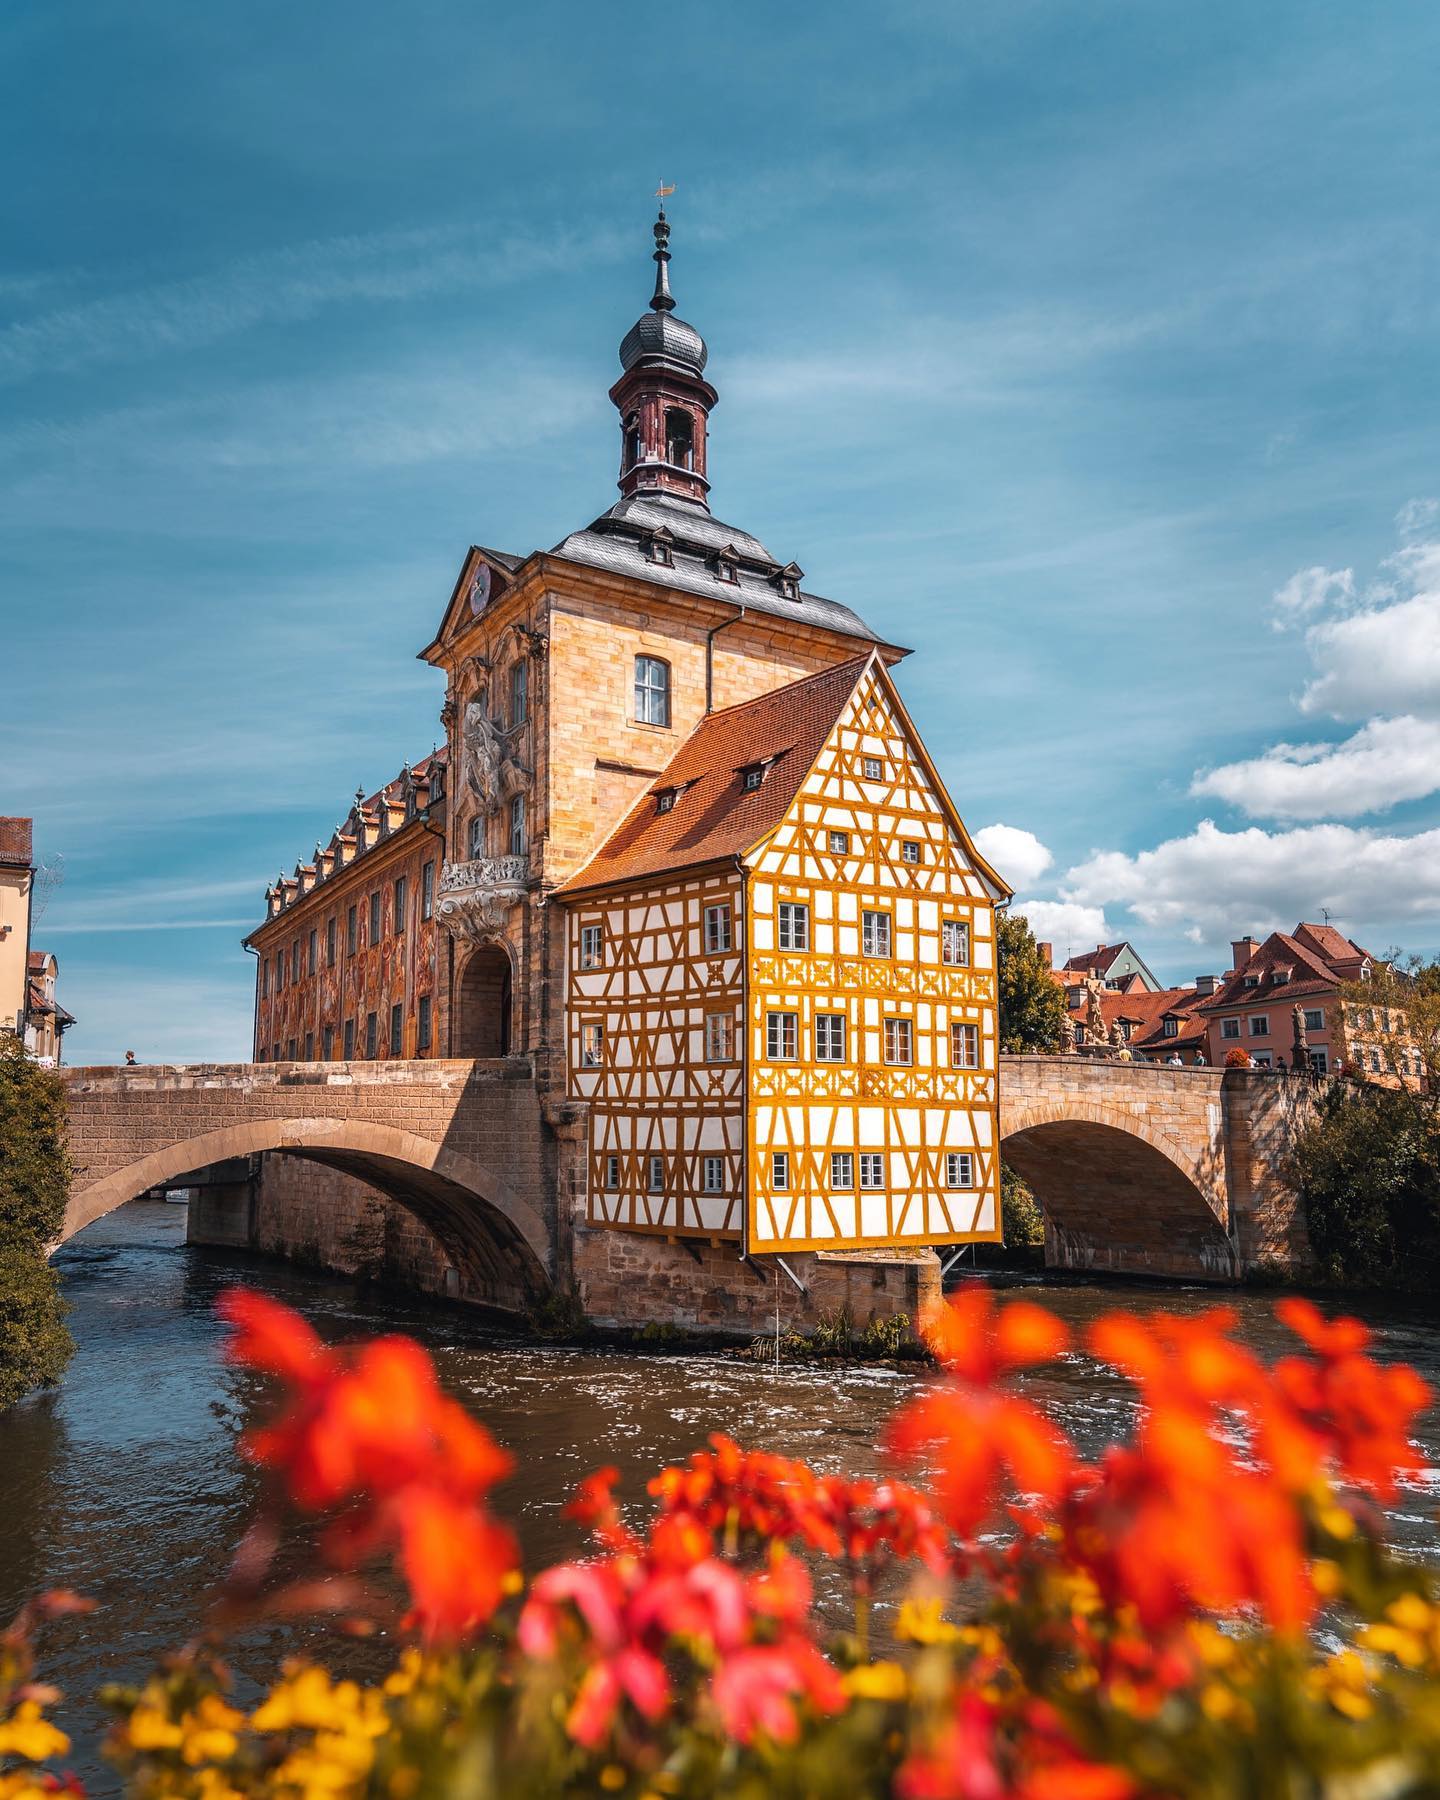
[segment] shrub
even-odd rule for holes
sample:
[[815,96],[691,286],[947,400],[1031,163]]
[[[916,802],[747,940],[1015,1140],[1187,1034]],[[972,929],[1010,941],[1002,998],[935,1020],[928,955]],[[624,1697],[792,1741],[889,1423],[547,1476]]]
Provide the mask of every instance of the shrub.
[[[1276,1307],[1298,1351],[1267,1368],[1231,1338],[1229,1313],[1101,1317],[1082,1345],[1132,1383],[1140,1404],[1134,1440],[1091,1463],[1023,1389],[1026,1373],[1079,1348],[1061,1320],[1023,1299],[1001,1306],[977,1284],[939,1310],[928,1333],[945,1375],[901,1407],[887,1440],[899,1469],[930,1471],[923,1484],[828,1475],[722,1438],[651,1480],[648,1518],[622,1514],[612,1468],[586,1478],[568,1509],[589,1545],[525,1583],[514,1539],[489,1508],[511,1459],[439,1386],[426,1354],[401,1337],[333,1350],[285,1307],[243,1291],[227,1297],[232,1359],[277,1379],[279,1414],[244,1442],[271,1485],[265,1512],[245,1540],[220,1616],[252,1626],[320,1608],[403,1638],[392,1673],[374,1687],[337,1679],[312,1659],[290,1662],[255,1706],[237,1705],[213,1639],[168,1659],[142,1687],[110,1690],[110,1756],[136,1800],[428,1800],[432,1796],[674,1795],[827,1800],[1140,1800],[1144,1796],[1424,1794],[1440,1784],[1440,1609],[1431,1572],[1391,1556],[1377,1537],[1378,1506],[1415,1467],[1409,1432],[1429,1393],[1414,1372],[1370,1359],[1365,1328],[1292,1298]],[[55,1595],[0,1637],[0,1795],[31,1800],[60,1788],[42,1769],[67,1749],[32,1670],[30,1632],[42,1612],[75,1604]],[[816,1560],[853,1596],[854,1629],[825,1646],[810,1602]],[[901,1586],[894,1643],[872,1642],[871,1602]],[[391,1562],[409,1599],[406,1613],[366,1578],[374,1561]],[[313,1547],[297,1580],[296,1535]]]
[[71,1172],[65,1140],[65,1108],[63,1080],[27,1058],[17,1036],[0,1032],[0,1409],[37,1387],[57,1380],[72,1352],[58,1280],[45,1258],[45,1247],[58,1236],[63,1219]]

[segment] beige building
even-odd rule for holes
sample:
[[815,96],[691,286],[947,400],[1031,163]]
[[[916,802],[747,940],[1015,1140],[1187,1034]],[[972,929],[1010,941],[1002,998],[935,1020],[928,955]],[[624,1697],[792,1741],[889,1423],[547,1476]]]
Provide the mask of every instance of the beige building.
[[24,1035],[26,1023],[31,917],[34,882],[32,819],[23,817],[0,817],[0,1028]]

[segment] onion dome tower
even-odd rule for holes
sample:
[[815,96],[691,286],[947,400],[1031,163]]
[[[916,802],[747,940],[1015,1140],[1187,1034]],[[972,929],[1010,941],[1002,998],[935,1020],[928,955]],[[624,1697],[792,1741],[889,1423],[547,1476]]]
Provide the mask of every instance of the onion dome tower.
[[707,507],[706,459],[708,415],[718,400],[717,392],[703,377],[708,352],[700,332],[677,316],[669,285],[669,225],[662,205],[654,227],[656,282],[649,308],[623,338],[619,351],[623,373],[609,393],[621,417],[622,449],[619,484],[623,496],[669,493]]

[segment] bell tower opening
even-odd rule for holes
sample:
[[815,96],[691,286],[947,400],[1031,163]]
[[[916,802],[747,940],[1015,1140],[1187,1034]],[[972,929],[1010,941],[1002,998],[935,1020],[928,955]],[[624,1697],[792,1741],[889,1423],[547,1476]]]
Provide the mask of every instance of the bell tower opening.
[[654,228],[657,275],[649,310],[627,333],[619,349],[623,373],[609,394],[622,420],[622,458],[619,485],[622,494],[669,494],[706,506],[706,445],[709,412],[719,400],[716,391],[703,377],[709,352],[698,330],[676,315],[668,275],[670,226],[662,207]]

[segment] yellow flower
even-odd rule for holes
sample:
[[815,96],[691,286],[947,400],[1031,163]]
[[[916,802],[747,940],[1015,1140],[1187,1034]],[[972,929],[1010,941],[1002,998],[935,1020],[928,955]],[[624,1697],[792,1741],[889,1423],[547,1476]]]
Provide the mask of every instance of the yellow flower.
[[942,1602],[937,1599],[919,1601],[907,1598],[901,1605],[893,1633],[899,1641],[928,1645],[956,1641],[961,1635],[960,1629],[944,1619]]
[[611,1792],[619,1791],[626,1785],[627,1775],[624,1768],[616,1764],[608,1764],[600,1771],[599,1782],[602,1789]]
[[159,1705],[143,1700],[133,1710],[126,1724],[126,1730],[130,1747],[138,1751],[148,1751],[178,1748],[184,1739],[179,1725],[170,1719]]
[[844,1678],[845,1688],[852,1697],[890,1702],[904,1700],[908,1691],[908,1679],[905,1671],[897,1662],[881,1661],[856,1667],[848,1672]]
[[35,1763],[63,1753],[69,1749],[69,1740],[65,1734],[46,1720],[38,1703],[30,1700],[21,1702],[9,1719],[0,1723],[0,1754],[10,1753]]
[[1369,1717],[1374,1709],[1368,1671],[1362,1658],[1351,1649],[1336,1654],[1310,1673],[1309,1681],[1313,1691],[1346,1717],[1357,1720]]

